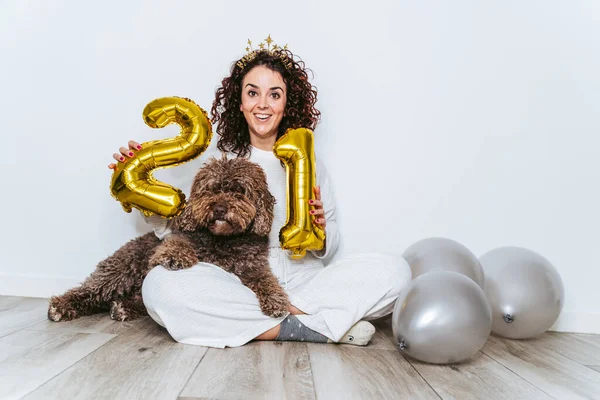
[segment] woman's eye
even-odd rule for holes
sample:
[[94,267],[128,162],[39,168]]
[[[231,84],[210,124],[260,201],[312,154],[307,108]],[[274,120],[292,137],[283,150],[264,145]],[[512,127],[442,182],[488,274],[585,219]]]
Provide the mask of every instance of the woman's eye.
[[249,91],[248,94],[250,97],[253,97],[258,94],[254,91]]
[[276,92],[274,92],[273,94],[272,92],[272,97],[276,99],[279,99],[280,98],[280,94]]

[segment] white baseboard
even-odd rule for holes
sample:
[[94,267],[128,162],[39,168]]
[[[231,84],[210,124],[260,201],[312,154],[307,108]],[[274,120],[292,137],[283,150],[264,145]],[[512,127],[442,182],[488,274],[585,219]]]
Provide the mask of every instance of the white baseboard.
[[63,277],[55,277],[35,275],[8,275],[0,273],[0,295],[9,296],[16,296],[42,298],[48,298],[54,295],[59,295],[71,288],[80,285],[84,279],[69,278]]
[[[0,274],[0,295],[29,297],[48,298],[54,295],[58,295],[73,287],[80,285],[84,279],[80,279],[63,277],[55,277],[35,275],[28,276],[22,275],[10,275]],[[563,311],[556,322],[550,329],[550,331],[600,334],[600,313],[581,312],[573,311]]]
[[552,331],[563,332],[586,333],[600,334],[600,313],[569,311],[563,311],[555,323],[550,329]]

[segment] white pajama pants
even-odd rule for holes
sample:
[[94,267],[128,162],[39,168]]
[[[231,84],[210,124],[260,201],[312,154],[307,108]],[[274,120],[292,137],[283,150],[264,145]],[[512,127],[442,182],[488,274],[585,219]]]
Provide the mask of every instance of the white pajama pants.
[[[349,256],[325,267],[320,260],[309,254],[302,260],[290,260],[281,249],[271,249],[270,262],[271,268],[288,294],[292,305],[307,314],[296,316],[304,325],[336,342],[360,319],[376,319],[391,313],[399,293],[411,280],[411,269],[402,257],[382,254],[358,254]],[[242,346],[280,323],[286,317],[272,318],[262,314],[256,295],[240,281],[238,277],[212,264],[200,263],[191,268],[177,271],[170,271],[161,266],[153,268],[144,280],[142,291],[144,303],[150,316],[159,324],[164,327],[175,340],[181,343],[221,348]]]

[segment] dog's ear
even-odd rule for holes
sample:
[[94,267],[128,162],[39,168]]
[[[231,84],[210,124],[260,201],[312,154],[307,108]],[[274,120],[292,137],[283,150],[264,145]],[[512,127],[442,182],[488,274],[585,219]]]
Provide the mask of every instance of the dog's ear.
[[263,184],[258,188],[257,205],[256,215],[252,229],[252,231],[258,235],[263,236],[268,235],[271,229],[274,217],[273,214],[275,199],[269,191],[267,185]]
[[190,232],[199,229],[200,226],[194,212],[194,204],[200,196],[201,189],[207,179],[208,173],[203,166],[196,174],[190,191],[190,195],[186,202],[183,212],[175,219],[175,228],[182,231],[186,231]]
[[175,219],[175,229],[185,232],[191,232],[196,230],[199,228],[199,224],[197,220],[194,216],[193,208],[193,204],[189,201],[185,205],[183,212]]

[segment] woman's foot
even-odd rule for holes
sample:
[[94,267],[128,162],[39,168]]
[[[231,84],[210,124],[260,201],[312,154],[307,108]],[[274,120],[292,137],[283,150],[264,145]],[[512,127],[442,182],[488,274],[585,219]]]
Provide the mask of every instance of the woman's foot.
[[375,328],[370,322],[364,321],[359,321],[348,330],[337,343],[329,339],[327,343],[350,344],[360,346],[366,346],[369,342],[373,336],[375,332]]
[[[279,335],[281,326],[279,325],[278,325],[273,328],[256,337],[255,340],[267,340],[265,341],[275,340]],[[304,315],[305,313],[294,306],[290,305],[288,308],[290,315]]]
[[305,314],[293,306],[289,306],[293,309],[291,314],[279,325],[260,335],[254,339],[259,340],[298,341],[307,342],[349,344],[360,346],[366,346],[374,335],[375,331],[375,327],[370,323],[366,321],[360,321],[351,327],[349,331],[345,333],[339,341],[335,342],[321,334],[311,330],[302,324],[294,315]]

